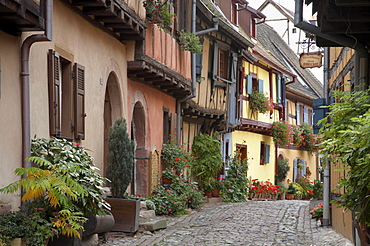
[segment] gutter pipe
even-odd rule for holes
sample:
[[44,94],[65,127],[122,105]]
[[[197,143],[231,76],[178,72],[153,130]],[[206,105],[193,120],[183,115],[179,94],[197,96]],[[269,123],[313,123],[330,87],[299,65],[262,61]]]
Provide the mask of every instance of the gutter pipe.
[[22,167],[26,168],[31,166],[31,162],[24,160],[29,157],[30,157],[31,153],[30,121],[30,95],[29,62],[30,50],[32,45],[37,42],[50,41],[52,40],[52,27],[53,5],[53,0],[45,0],[45,8],[46,6],[45,15],[45,29],[44,34],[35,34],[28,37],[23,41],[21,48],[21,70],[20,74],[21,78],[21,100],[22,122]]
[[[181,136],[180,138],[181,130],[181,103],[189,99],[196,97],[196,53],[192,52],[191,55],[191,70],[192,90],[191,95],[188,96],[184,98],[177,100],[176,110],[177,112],[177,139],[178,139],[177,143],[180,144]],[[192,14],[191,29],[192,33],[194,33],[198,36],[211,32],[219,30],[218,29],[218,23],[219,19],[217,18],[213,18],[214,23],[214,27],[212,28],[196,32],[196,0],[192,0]]]

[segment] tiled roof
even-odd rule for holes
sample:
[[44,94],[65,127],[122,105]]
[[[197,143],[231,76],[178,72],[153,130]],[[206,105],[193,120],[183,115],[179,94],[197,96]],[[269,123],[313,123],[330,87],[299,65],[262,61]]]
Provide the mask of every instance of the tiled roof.
[[306,69],[302,69],[299,65],[299,58],[289,46],[279,35],[274,29],[265,23],[257,25],[257,39],[260,44],[280,61],[284,63],[286,68],[287,66],[294,74],[298,75],[297,82],[289,85],[288,86],[297,90],[314,98],[319,98],[323,97],[323,85],[310,71]]

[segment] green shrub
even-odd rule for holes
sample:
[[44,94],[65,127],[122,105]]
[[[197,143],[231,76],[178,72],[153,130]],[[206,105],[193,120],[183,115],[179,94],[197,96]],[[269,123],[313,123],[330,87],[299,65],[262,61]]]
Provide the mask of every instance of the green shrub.
[[240,154],[237,150],[233,157],[228,170],[227,175],[224,182],[224,188],[221,193],[221,195],[225,202],[245,202],[248,194],[249,180],[246,175],[248,168],[248,163],[246,158],[242,162],[240,159]]

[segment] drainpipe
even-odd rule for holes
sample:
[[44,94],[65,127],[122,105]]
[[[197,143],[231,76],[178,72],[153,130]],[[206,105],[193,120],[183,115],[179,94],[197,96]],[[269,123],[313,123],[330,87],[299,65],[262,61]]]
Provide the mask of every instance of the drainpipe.
[[20,72],[21,80],[21,94],[22,126],[22,158],[23,162],[22,167],[26,168],[31,166],[31,162],[24,160],[31,156],[31,147],[30,124],[30,95],[29,66],[29,62],[30,50],[32,45],[37,42],[48,41],[52,41],[52,26],[53,4],[53,0],[45,0],[45,29],[44,34],[35,34],[28,37],[23,41],[21,48],[21,74]]
[[[192,94],[184,98],[177,100],[177,132],[178,144],[180,144],[181,136],[180,138],[181,130],[181,103],[189,99],[196,97],[196,55],[195,53],[191,53],[191,71],[192,89]],[[213,28],[208,29],[197,32],[196,31],[196,0],[192,0],[192,24],[191,29],[192,33],[194,33],[198,36],[211,32],[219,30],[218,29],[218,23],[219,19],[215,17],[213,18],[214,26]]]
[[[180,137],[181,131],[181,103],[189,99],[196,97],[196,55],[193,51],[191,54],[191,78],[192,82],[191,95],[188,96],[184,98],[177,100],[177,139],[178,139],[177,143],[180,144],[181,136]],[[191,29],[192,33],[196,33],[196,0],[192,0],[192,22]]]

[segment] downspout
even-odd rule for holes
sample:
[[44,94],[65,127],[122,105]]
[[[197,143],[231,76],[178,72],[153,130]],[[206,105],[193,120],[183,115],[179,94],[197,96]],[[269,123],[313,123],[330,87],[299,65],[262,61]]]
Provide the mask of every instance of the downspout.
[[[180,138],[181,130],[181,103],[189,99],[196,97],[196,53],[191,52],[191,74],[192,86],[191,95],[188,96],[184,98],[177,100],[177,130],[177,134],[178,144],[180,144],[181,136]],[[192,19],[191,32],[196,34],[198,36],[211,32],[219,30],[218,29],[218,18],[213,18],[214,23],[214,27],[212,28],[196,32],[196,0],[192,0]]]
[[367,85],[368,77],[368,52],[365,46],[354,39],[348,36],[342,35],[326,34],[321,32],[320,28],[307,22],[303,21],[303,0],[295,0],[295,4],[294,25],[299,28],[303,30],[307,31],[318,36],[346,47],[349,47],[355,50],[355,85],[359,85],[363,84]]
[[[324,160],[325,165],[323,179],[324,177],[323,184],[324,182],[323,193],[323,226],[327,226],[326,227],[330,225],[330,212],[329,208],[330,204],[330,166],[327,156]],[[329,98],[328,91],[329,69],[329,56],[330,56],[328,47],[324,47],[324,74],[323,78],[324,86],[324,96],[326,99],[327,106],[329,101]]]
[[[192,52],[191,55],[191,77],[192,83],[191,94],[188,96],[184,98],[177,100],[177,106],[176,104],[177,110],[176,108],[177,114],[177,143],[180,144],[181,136],[180,137],[181,131],[181,103],[189,99],[196,97],[196,53]],[[192,33],[196,33],[196,0],[192,0],[192,20],[191,31]]]
[[52,41],[52,26],[53,4],[53,0],[45,0],[45,29],[44,34],[35,34],[28,37],[23,41],[21,48],[21,70],[20,74],[21,78],[21,99],[22,121],[22,158],[23,162],[22,167],[26,168],[31,166],[30,162],[25,160],[26,158],[30,157],[31,153],[31,147],[30,124],[30,93],[29,66],[29,62],[30,50],[32,45],[37,42],[48,41]]

